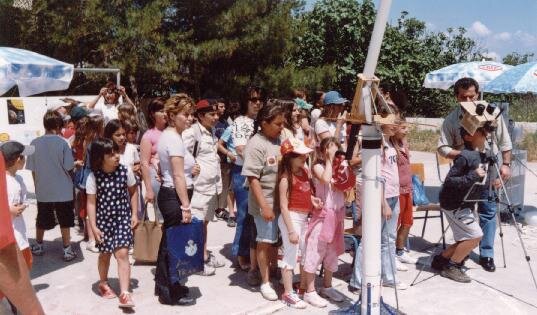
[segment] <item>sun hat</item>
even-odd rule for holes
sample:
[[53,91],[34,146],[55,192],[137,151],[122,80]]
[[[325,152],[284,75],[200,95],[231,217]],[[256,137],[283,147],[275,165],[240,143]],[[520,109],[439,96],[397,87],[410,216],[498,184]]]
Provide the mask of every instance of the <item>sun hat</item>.
[[313,150],[305,145],[304,142],[294,138],[289,138],[282,142],[282,143],[280,147],[280,151],[282,155],[285,155],[290,153],[294,153],[302,155],[311,153]]
[[308,103],[303,99],[299,98],[295,98],[294,101],[300,109],[310,110],[313,106],[312,104]]
[[324,96],[323,103],[324,105],[337,104],[343,104],[349,101],[346,98],[342,97],[340,93],[337,91],[328,91],[330,92],[326,92]]

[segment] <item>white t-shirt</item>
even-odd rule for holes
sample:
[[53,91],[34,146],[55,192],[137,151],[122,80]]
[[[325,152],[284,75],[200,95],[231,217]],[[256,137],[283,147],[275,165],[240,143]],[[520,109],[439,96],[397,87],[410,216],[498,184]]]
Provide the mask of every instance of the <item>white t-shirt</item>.
[[[95,175],[92,171],[88,176],[86,183],[86,193],[89,194],[97,194],[97,188]],[[131,187],[136,185],[136,179],[131,169],[127,168],[127,187]]]
[[311,116],[311,123],[312,127],[315,126],[316,121],[318,120],[321,114],[321,110],[318,108],[316,108],[312,110],[310,114]]
[[[18,205],[22,204],[26,202],[27,189],[21,176],[19,175],[13,176],[6,172],[7,193],[8,201],[8,206]],[[23,217],[24,211],[21,215],[14,217],[12,215],[12,224],[14,229],[14,233],[19,249],[24,249],[29,247],[25,222]]]
[[193,188],[193,180],[192,171],[196,162],[192,154],[187,150],[185,150],[184,163],[184,171],[186,182],[187,189],[189,189]]
[[95,105],[94,109],[101,112],[105,122],[105,124],[111,120],[116,119],[118,119],[118,104],[109,104],[99,103]]
[[128,169],[132,171],[134,164],[140,162],[140,157],[136,146],[130,143],[127,143],[125,149],[124,153],[120,155],[120,162],[121,164],[126,166]]
[[[246,116],[238,116],[232,125],[231,133],[232,141],[236,147],[241,146],[245,146],[250,138],[254,131],[254,120]],[[244,162],[240,155],[237,155],[237,160],[233,163],[240,166],[244,164]]]
[[329,132],[329,134],[333,137],[337,137],[341,145],[342,144],[343,144],[345,140],[346,134],[346,124],[343,124],[340,131],[339,138],[335,133],[337,127],[336,126],[336,122],[328,121],[327,121],[323,119],[318,119],[315,124],[314,129],[317,136],[325,132]]
[[36,198],[38,202],[64,202],[73,200],[73,181],[69,173],[74,167],[74,160],[72,150],[64,139],[57,135],[47,134],[32,140],[31,145],[35,146],[35,153],[27,157],[26,169],[35,172],[35,188]]
[[160,137],[158,144],[157,152],[159,157],[160,169],[162,177],[162,185],[166,187],[175,187],[173,179],[173,172],[171,167],[170,158],[176,156],[185,158],[185,147],[181,136],[173,127],[169,127],[163,131]]

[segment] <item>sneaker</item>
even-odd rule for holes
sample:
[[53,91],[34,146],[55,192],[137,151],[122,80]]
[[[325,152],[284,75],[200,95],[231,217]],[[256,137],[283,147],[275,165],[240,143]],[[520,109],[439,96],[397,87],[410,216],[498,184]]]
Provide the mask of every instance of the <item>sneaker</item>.
[[261,276],[259,270],[255,269],[253,270],[249,270],[247,276],[247,283],[251,286],[259,286],[261,283]]
[[332,287],[327,288],[323,287],[320,291],[320,295],[325,298],[329,298],[331,300],[335,302],[341,302],[345,299],[344,298],[337,290]]
[[210,266],[206,263],[205,265],[204,263],[204,270],[198,273],[198,275],[203,276],[211,276],[215,275],[215,268]]
[[431,268],[432,268],[438,271],[442,271],[448,264],[449,263],[449,259],[446,258],[439,254],[434,256],[431,263]]
[[407,266],[405,266],[402,262],[397,259],[396,258],[395,263],[397,271],[403,271],[405,272],[409,270]]
[[31,250],[32,254],[38,256],[42,256],[44,253],[44,248],[42,243],[39,243],[37,242],[31,245]]
[[94,253],[99,253],[99,249],[96,246],[95,241],[88,241],[86,246],[86,250],[87,250]]
[[315,307],[322,308],[326,307],[329,303],[324,299],[318,295],[316,291],[311,291],[313,292],[308,292],[304,293],[304,295],[303,300],[311,305]]
[[71,261],[77,257],[76,253],[74,251],[71,246],[71,245],[68,246],[63,248],[63,260],[67,262]]
[[468,276],[461,270],[460,266],[450,264],[439,273],[443,277],[451,279],[457,282],[466,283],[470,283],[471,281],[470,277]]
[[387,287],[396,288],[398,290],[404,290],[408,289],[408,285],[407,284],[400,281],[399,281],[395,283],[389,283],[383,282],[382,286]]
[[123,292],[119,297],[119,305],[117,305],[121,308],[132,308],[135,306],[130,293],[128,292]]
[[260,286],[260,291],[264,299],[271,301],[275,301],[278,300],[278,296],[274,289],[271,287],[270,283],[265,283]]
[[401,263],[410,264],[415,264],[417,263],[417,259],[411,256],[410,255],[408,252],[405,251],[404,250],[402,255],[396,255],[397,261],[398,259]]
[[208,258],[205,262],[205,265],[207,265],[213,268],[219,268],[224,266],[225,264],[225,263],[219,260],[211,253],[210,253]]
[[300,299],[298,295],[293,291],[292,293],[282,295],[282,302],[285,304],[290,307],[299,309],[303,309],[307,307],[307,303],[306,303],[301,299]]
[[227,226],[230,227],[236,227],[237,223],[236,225],[236,218],[234,217],[230,217],[227,222]]

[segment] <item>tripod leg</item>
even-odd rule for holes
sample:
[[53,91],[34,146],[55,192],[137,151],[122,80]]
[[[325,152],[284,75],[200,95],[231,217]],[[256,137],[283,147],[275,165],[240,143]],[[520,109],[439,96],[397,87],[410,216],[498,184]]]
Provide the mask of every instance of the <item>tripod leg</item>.
[[503,230],[501,222],[500,213],[499,208],[497,203],[497,218],[499,229],[499,234],[501,242],[502,251],[502,255],[503,259],[504,268],[506,268],[506,264],[505,251],[504,245]]

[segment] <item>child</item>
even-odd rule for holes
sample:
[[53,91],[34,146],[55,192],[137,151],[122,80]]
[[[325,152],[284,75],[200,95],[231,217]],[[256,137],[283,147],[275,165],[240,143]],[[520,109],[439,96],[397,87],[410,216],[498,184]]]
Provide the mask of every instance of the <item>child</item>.
[[63,125],[62,117],[58,112],[48,111],[44,114],[43,122],[46,134],[31,141],[31,145],[35,147],[35,153],[28,157],[26,166],[32,173],[34,179],[37,204],[36,235],[36,243],[30,247],[33,254],[39,256],[44,254],[43,239],[45,230],[53,229],[58,222],[60,226],[63,244],[63,260],[67,262],[76,258],[76,254],[70,244],[70,228],[74,226],[74,219],[73,184],[71,173],[74,167],[74,161],[72,151],[65,139],[60,136]]
[[[303,247],[307,224],[308,216],[312,209],[314,204],[319,207],[320,200],[314,196],[308,169],[304,166],[308,156],[313,150],[309,148],[301,141],[293,138],[289,138],[283,142],[280,148],[282,159],[280,163],[278,172],[279,182],[279,194],[281,215],[279,216],[278,223],[283,243],[282,246],[283,255],[281,272],[284,286],[284,292],[282,296],[282,301],[290,307],[302,309],[308,305],[301,300],[293,290],[292,286],[293,270],[295,269],[299,251],[303,251]],[[303,277],[302,265],[300,265],[301,277]]]
[[253,218],[257,232],[256,241],[257,262],[261,276],[261,283],[260,290],[263,297],[273,302],[279,298],[269,282],[269,266],[272,259],[276,257],[274,244],[278,241],[277,218],[279,205],[274,202],[274,192],[277,181],[278,163],[280,152],[280,135],[284,125],[284,109],[275,102],[268,102],[258,113],[254,126],[254,133],[246,145],[244,152],[244,162],[242,173],[248,180],[249,189],[248,200],[248,212]]
[[[486,172],[481,166],[486,163],[487,154],[484,150],[487,132],[484,128],[478,128],[473,135],[461,127],[460,132],[464,142],[464,148],[455,159],[452,167],[448,173],[439,194],[440,205],[450,224],[455,242],[447,248],[439,255],[434,256],[431,266],[440,272],[442,276],[458,282],[468,283],[472,281],[462,270],[464,260],[480,242],[483,233],[473,212],[476,202],[464,202],[465,195],[472,189],[471,199],[478,199],[489,184],[479,185],[473,185],[486,176]],[[497,178],[494,185],[498,186],[499,181]]]
[[130,272],[130,266],[128,256],[128,249],[132,244],[133,239],[132,230],[138,223],[136,214],[137,204],[137,191],[136,180],[131,170],[119,163],[120,158],[117,145],[110,139],[98,139],[92,143],[91,148],[90,159],[92,170],[86,181],[87,209],[91,228],[95,237],[99,251],[98,267],[100,279],[98,289],[101,296],[108,299],[115,298],[116,295],[107,282],[110,259],[113,253],[118,263],[118,273],[121,293],[119,297],[119,307],[130,308],[135,307],[129,292]]
[[418,260],[411,256],[404,250],[410,229],[413,223],[412,181],[409,156],[409,149],[407,139],[408,127],[403,118],[395,134],[391,139],[397,152],[397,162],[400,188],[399,193],[400,211],[397,226],[398,226],[396,244],[396,267],[398,271],[408,271],[408,268],[403,264],[415,264]]
[[[396,280],[395,275],[396,270],[395,253],[395,243],[398,217],[399,215],[399,174],[397,166],[397,152],[390,138],[394,136],[397,129],[397,124],[383,124],[381,127],[384,139],[381,160],[381,176],[384,181],[384,185],[382,201],[382,221],[381,244],[381,266],[382,286],[395,287],[400,290],[404,290],[408,288],[406,284],[400,281]],[[358,290],[361,288],[361,275],[362,243],[360,243],[356,256],[356,261],[350,283],[351,289]]]
[[317,294],[314,283],[316,270],[322,262],[324,266],[324,271],[323,287],[320,291],[321,295],[337,302],[343,301],[343,297],[337,290],[332,287],[332,275],[338,268],[338,256],[344,252],[343,233],[344,207],[344,192],[336,189],[332,184],[333,172],[333,163],[336,153],[341,147],[338,140],[334,137],[329,137],[322,140],[319,147],[319,156],[313,167],[314,180],[316,196],[325,203],[323,209],[319,211],[314,211],[308,227],[305,244],[305,253],[303,260],[307,288],[303,300],[314,306],[321,308],[327,306],[327,301]]
[[[32,255],[29,246],[23,214],[28,205],[26,199],[27,189],[22,177],[16,173],[24,168],[25,160],[26,156],[33,154],[34,148],[30,146],[25,146],[18,142],[14,141],[9,141],[0,145],[0,151],[4,157],[6,166],[6,177],[8,204],[11,215],[13,228],[15,237],[18,247],[30,271],[32,264]],[[0,301],[3,297],[2,291],[0,292]],[[17,313],[12,304],[12,309],[15,314]]]

